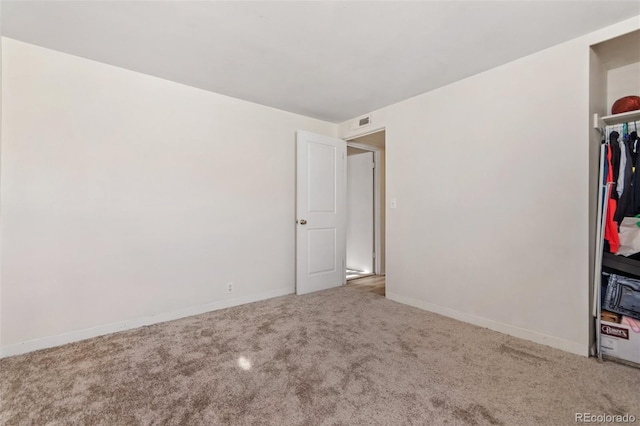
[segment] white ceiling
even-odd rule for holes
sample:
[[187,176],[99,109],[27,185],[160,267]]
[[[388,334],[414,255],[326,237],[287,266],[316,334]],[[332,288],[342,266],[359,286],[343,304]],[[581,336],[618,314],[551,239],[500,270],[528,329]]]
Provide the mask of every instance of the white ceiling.
[[305,2],[87,1],[12,1],[2,0],[2,34],[12,38],[234,97],[333,122],[340,122],[447,84],[600,28],[640,14],[640,1],[539,1]]

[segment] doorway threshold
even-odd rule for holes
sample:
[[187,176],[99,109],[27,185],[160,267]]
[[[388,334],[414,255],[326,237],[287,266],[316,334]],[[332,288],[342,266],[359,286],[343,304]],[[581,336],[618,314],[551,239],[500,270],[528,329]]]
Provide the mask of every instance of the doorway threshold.
[[346,277],[347,281],[375,275],[373,272],[367,272],[351,269],[347,269],[346,272]]

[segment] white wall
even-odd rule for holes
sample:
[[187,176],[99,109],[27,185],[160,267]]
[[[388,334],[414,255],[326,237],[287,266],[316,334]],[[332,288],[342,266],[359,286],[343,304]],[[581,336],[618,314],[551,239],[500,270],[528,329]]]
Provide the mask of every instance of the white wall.
[[[2,229],[1,210],[0,212],[0,343],[2,340],[2,274],[2,264],[1,260],[2,254],[2,247],[1,243],[2,239]],[[2,97],[0,92],[0,163],[1,165],[2,151]],[[3,42],[2,37],[0,37],[0,89],[2,86],[2,46]],[[0,0],[0,35],[2,32],[1,24],[2,20],[2,3]],[[0,193],[0,208],[2,204],[1,192]],[[2,183],[1,174],[0,172],[0,188]]]
[[386,153],[384,148],[379,150],[378,155],[378,161],[376,165],[378,169],[378,178],[380,183],[379,198],[378,202],[381,207],[379,212],[380,220],[380,244],[379,251],[376,255],[379,259],[379,274],[383,276],[386,272],[386,192]]
[[369,273],[373,273],[374,229],[374,182],[372,165],[374,161],[373,152],[362,151],[358,153],[349,154],[347,158],[347,233],[346,264],[348,268]]
[[[4,117],[2,156],[2,349],[5,356],[129,327],[294,292],[295,130],[300,129],[336,136],[336,125],[265,107],[4,38],[2,96]],[[226,282],[234,282],[234,293],[226,294]]]
[[609,70],[607,74],[607,115],[611,114],[611,107],[615,101],[623,97],[631,95],[640,96],[640,62],[636,62],[625,66]]
[[[537,53],[483,73],[372,113],[372,127],[386,127],[387,179],[387,197],[397,199],[397,209],[387,209],[387,297],[422,308],[583,355],[589,351],[589,253],[591,196],[590,192],[589,107],[589,45],[638,28],[639,20],[635,18],[623,23]],[[347,121],[339,126],[339,135],[346,138],[354,136]]]

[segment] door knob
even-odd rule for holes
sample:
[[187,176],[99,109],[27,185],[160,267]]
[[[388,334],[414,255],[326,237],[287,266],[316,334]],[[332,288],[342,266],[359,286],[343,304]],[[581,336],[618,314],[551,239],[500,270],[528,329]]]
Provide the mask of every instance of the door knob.
[[308,224],[307,223],[307,221],[305,219],[301,219],[299,223],[302,225]]

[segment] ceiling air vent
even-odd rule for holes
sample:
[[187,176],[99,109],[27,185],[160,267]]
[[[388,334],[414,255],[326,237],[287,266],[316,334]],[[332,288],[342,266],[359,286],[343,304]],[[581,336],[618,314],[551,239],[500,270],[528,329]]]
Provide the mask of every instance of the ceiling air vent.
[[370,113],[366,115],[361,117],[354,121],[351,125],[351,130],[359,129],[359,128],[370,125],[371,123],[371,118]]

